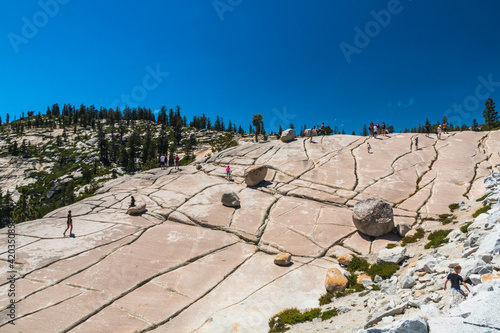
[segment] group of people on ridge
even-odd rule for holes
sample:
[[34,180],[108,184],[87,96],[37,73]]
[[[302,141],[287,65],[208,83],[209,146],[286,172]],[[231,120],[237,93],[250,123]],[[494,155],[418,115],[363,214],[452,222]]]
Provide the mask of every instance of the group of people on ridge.
[[[167,167],[166,158],[166,154],[162,154],[160,157],[160,168],[162,169],[166,169]],[[180,160],[178,155],[175,155],[175,159],[174,157],[175,163],[175,169],[179,170],[179,162]]]

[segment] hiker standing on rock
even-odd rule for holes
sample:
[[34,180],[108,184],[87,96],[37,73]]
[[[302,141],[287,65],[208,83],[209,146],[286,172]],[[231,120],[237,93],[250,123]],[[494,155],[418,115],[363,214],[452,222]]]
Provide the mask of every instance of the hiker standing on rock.
[[165,169],[165,154],[162,154],[160,157],[160,165],[161,169]]
[[437,131],[437,139],[439,140],[441,139],[441,135],[442,131],[441,126],[438,126]]
[[415,142],[416,150],[420,149],[418,147],[418,135],[415,139]]
[[426,136],[429,137],[430,131],[430,127],[427,123],[425,126],[426,134]]
[[68,211],[67,220],[67,227],[63,234],[64,238],[66,236],[66,232],[69,228],[70,230],[70,236],[72,233],[73,228],[72,221],[71,210]]
[[229,165],[227,165],[226,172],[226,179],[229,180],[231,179],[231,169]]
[[177,154],[175,157],[175,167],[178,171],[179,169],[179,158]]
[[468,287],[463,280],[463,278],[459,275],[461,271],[461,266],[457,264],[457,265],[454,266],[454,273],[450,273],[447,277],[446,282],[445,280],[444,290],[446,290],[447,284],[447,283],[450,279],[451,283],[451,290],[453,290],[459,293],[465,298],[466,298],[466,296],[465,292],[461,290],[460,285],[461,284],[466,288],[469,293],[470,293],[470,291]]

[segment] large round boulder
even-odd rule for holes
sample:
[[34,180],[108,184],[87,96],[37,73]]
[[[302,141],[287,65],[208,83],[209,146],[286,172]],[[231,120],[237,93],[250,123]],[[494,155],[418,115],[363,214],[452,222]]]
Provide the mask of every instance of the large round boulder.
[[280,139],[282,142],[287,142],[291,141],[296,137],[295,130],[293,129],[288,129],[284,131],[283,130],[281,134]]
[[358,231],[359,231],[369,236],[380,236],[388,233],[392,231],[394,227],[393,210],[391,206],[388,203],[376,198],[370,198],[359,202],[354,206],[353,215],[353,221]]
[[244,176],[244,180],[248,187],[249,186],[255,186],[262,182],[265,178],[267,174],[267,166],[263,165],[256,165],[249,167],[245,172]]
[[338,291],[342,291],[346,289],[348,285],[348,281],[346,277],[344,275],[338,268],[333,268],[329,269],[326,276],[325,285],[326,290],[331,293]]

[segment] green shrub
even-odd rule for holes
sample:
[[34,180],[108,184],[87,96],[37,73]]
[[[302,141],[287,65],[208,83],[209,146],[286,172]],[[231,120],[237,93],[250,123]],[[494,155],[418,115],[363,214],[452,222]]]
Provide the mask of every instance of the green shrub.
[[476,202],[481,202],[485,199],[486,199],[489,194],[488,193],[484,195],[476,200]]
[[481,208],[480,208],[474,212],[472,216],[475,218],[480,215],[480,214],[485,213],[489,210],[491,209],[491,205],[486,205]]
[[381,290],[381,287],[378,285],[374,284],[373,286],[372,284],[372,290],[377,291]]
[[448,242],[449,240],[447,237],[446,239],[447,235],[453,230],[438,230],[433,232],[429,235],[427,239],[431,241],[425,245],[424,248],[426,249],[439,247],[440,245]]
[[324,295],[320,296],[319,300],[318,298],[319,304],[320,306],[325,305],[331,303],[332,299],[334,296],[335,295],[329,292],[326,292]]
[[444,225],[448,224],[454,221],[455,217],[454,215],[450,214],[440,214],[439,217],[439,219],[442,223]]
[[351,273],[353,273],[357,271],[366,272],[368,269],[370,265],[366,259],[356,256],[354,256],[350,264],[348,265],[347,270]]
[[383,279],[387,279],[391,277],[400,267],[399,265],[395,264],[381,263],[383,264],[373,264],[368,271],[368,275],[374,280],[375,276],[378,275]]
[[325,311],[326,312],[321,313],[321,317],[322,321],[328,320],[329,319],[333,317],[338,315],[338,312],[336,308],[333,308],[333,309]]
[[398,245],[395,243],[388,243],[386,246],[387,249],[391,249],[396,247]]
[[474,222],[470,222],[466,224],[461,227],[460,226],[460,231],[464,233],[467,233],[468,229],[468,227]]
[[410,243],[414,243],[418,241],[418,239],[420,239],[424,237],[425,231],[421,228],[417,228],[417,231],[413,236],[409,237],[404,237],[402,240],[401,246],[405,247],[404,246]]
[[451,212],[452,212],[460,207],[458,203],[453,203],[449,205],[449,208]]
[[316,318],[321,314],[321,308],[315,308],[307,311],[303,313],[296,308],[290,308],[292,309],[287,309],[272,317],[269,321],[269,333],[274,333],[285,332],[289,330],[289,325],[291,325],[308,321],[311,321]]

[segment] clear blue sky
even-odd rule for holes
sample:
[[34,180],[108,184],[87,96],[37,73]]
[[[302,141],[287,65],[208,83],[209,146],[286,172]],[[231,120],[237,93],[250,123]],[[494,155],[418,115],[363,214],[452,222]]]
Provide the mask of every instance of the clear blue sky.
[[205,113],[214,119],[216,114],[242,125],[246,131],[253,114],[262,113],[267,131],[294,124],[318,125],[322,122],[359,134],[364,122],[379,121],[394,125],[398,131],[424,122],[427,116],[433,122],[447,115],[453,123],[471,123],[474,117],[481,121],[486,96],[497,102],[500,98],[500,2],[492,0],[480,1],[432,1],[428,0],[374,1],[233,0],[195,1],[150,0],[146,1],[116,0],[98,1],[62,0],[21,1],[5,0],[1,2],[0,37],[1,90],[0,113],[4,122],[6,112],[13,118],[30,110],[45,112],[47,105],[70,103],[77,106],[81,104],[110,107],[125,104],[127,94],[129,106],[140,105],[156,110],[162,106],[173,107],[180,105],[188,118]]

